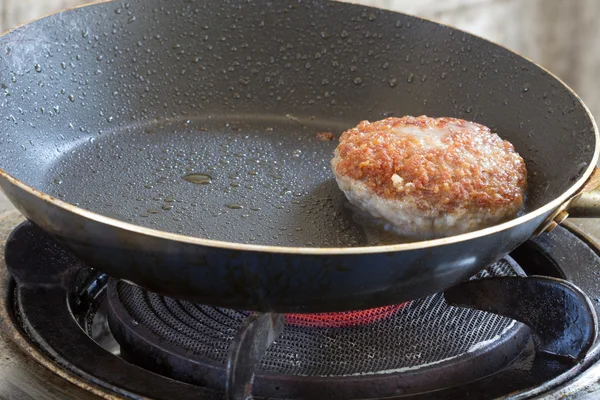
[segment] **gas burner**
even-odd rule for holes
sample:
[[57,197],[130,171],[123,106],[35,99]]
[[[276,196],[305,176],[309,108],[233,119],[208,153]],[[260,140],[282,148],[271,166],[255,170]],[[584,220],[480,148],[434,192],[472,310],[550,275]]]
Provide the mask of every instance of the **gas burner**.
[[[237,381],[226,368],[233,361],[241,375],[256,374],[252,391],[255,398],[349,398],[410,397],[420,399],[461,399],[476,392],[479,399],[502,397],[525,398],[558,389],[597,361],[600,351],[595,339],[596,320],[590,309],[600,304],[590,304],[585,297],[600,298],[600,290],[593,281],[600,265],[597,249],[564,227],[523,245],[508,257],[487,268],[471,280],[446,292],[400,305],[345,313],[305,315],[252,314],[247,312],[206,306],[160,296],[122,281],[114,281],[82,264],[36,227],[27,222],[16,228],[6,245],[6,265],[13,278],[3,294],[2,325],[17,344],[46,367],[75,384],[104,398],[204,399],[222,398],[226,386]],[[573,309],[566,314],[555,315],[557,298]],[[545,307],[532,313],[528,301]],[[487,310],[496,314],[454,306],[448,303]],[[578,324],[571,324],[567,317],[577,314]],[[548,276],[544,278],[522,278],[523,274]],[[531,329],[508,315],[526,322]]]
[[[253,394],[266,397],[314,398],[323,393],[331,393],[330,398],[377,398],[393,396],[402,388],[403,392],[426,392],[468,382],[488,375],[508,365],[523,351],[529,337],[528,329],[522,324],[510,319],[485,312],[448,306],[440,293],[405,305],[354,312],[286,317],[284,330],[261,358]],[[228,352],[249,313],[194,304],[157,295],[127,283],[111,281],[107,290],[109,326],[127,359],[150,370],[175,379],[224,391]],[[514,261],[506,258],[488,268],[476,277],[516,276],[515,270],[521,271]]]

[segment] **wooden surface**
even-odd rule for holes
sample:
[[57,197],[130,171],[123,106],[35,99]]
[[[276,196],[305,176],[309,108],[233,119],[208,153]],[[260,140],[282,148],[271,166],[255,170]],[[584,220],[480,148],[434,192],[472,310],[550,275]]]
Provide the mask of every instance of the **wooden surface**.
[[[557,75],[573,88],[584,100],[594,114],[600,116],[600,95],[594,86],[600,67],[600,11],[600,0],[595,0],[342,0],[350,2],[365,4],[421,16],[454,26],[499,43],[527,57],[545,67]],[[70,0],[0,0],[0,32],[4,31],[30,20],[67,8],[94,1]]]

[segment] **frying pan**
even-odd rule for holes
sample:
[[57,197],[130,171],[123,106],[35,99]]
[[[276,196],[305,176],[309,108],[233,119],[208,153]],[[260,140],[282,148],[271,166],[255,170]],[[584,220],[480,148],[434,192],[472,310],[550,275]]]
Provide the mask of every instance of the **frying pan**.
[[[583,203],[595,184],[588,182],[598,158],[598,134],[593,118],[577,96],[550,73],[504,48],[452,28],[402,14],[360,6],[323,1],[178,1],[148,0],[97,4],[64,12],[27,24],[0,37],[0,166],[0,186],[15,206],[27,217],[89,265],[117,279],[123,279],[159,293],[217,306],[250,310],[292,312],[324,312],[359,309],[397,303],[434,293],[459,283],[518,246],[534,234],[565,218],[569,204],[577,200],[579,214],[598,213]],[[509,222],[463,235],[410,243],[392,243],[375,227],[363,224],[347,207],[343,194],[337,189],[329,164],[336,142],[317,139],[317,132],[331,132],[336,136],[364,119],[423,114],[464,118],[486,124],[514,145],[528,165],[529,181],[523,214]]]

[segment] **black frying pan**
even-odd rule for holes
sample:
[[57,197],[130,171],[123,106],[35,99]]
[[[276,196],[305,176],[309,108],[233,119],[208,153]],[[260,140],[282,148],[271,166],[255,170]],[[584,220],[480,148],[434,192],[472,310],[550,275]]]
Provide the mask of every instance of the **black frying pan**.
[[[18,28],[0,38],[0,160],[2,189],[20,211],[93,267],[158,292],[209,304],[243,309],[307,312],[349,310],[402,302],[454,286],[518,246],[550,220],[583,187],[598,159],[598,134],[591,115],[574,93],[543,69],[498,46],[449,27],[400,14],[360,6],[322,1],[150,1],[100,4],[67,11]],[[523,216],[501,225],[460,236],[414,243],[392,244],[375,229],[357,223],[345,206],[343,194],[337,189],[329,164],[336,143],[316,139],[317,132],[340,133],[361,121],[408,114],[465,118],[486,124],[512,143],[527,162],[529,183]]]

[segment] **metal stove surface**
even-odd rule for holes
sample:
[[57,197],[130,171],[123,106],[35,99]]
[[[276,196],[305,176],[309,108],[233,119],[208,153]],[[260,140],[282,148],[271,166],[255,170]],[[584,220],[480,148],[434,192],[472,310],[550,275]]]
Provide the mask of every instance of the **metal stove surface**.
[[[57,367],[49,369],[41,365],[36,358],[44,356],[32,350],[30,355],[25,353],[7,334],[0,330],[0,399],[92,399],[105,398],[112,399],[116,397],[95,387],[90,387],[83,389],[63,379],[67,373]],[[600,361],[565,384],[545,393],[539,398],[550,399],[581,399],[586,400],[600,398]],[[11,207],[4,199],[0,198],[0,257],[0,289],[6,290],[8,278],[4,263],[4,241],[8,235],[24,218]],[[571,221],[572,228],[582,230],[581,234],[587,234],[588,239],[600,243],[600,220]],[[589,285],[600,286],[595,280],[590,280]],[[594,298],[595,306],[600,305],[600,298]]]
[[[97,395],[75,386],[40,364],[33,358],[21,350],[4,331],[0,330],[0,399],[22,400],[29,399],[37,399],[42,400],[51,399],[55,400],[62,399],[79,399],[83,400],[100,399]],[[23,217],[8,204],[5,199],[0,200],[0,237],[5,238],[15,226],[24,221]],[[8,282],[6,278],[6,271],[4,265],[4,247],[3,244],[0,248],[0,285],[3,289]]]

